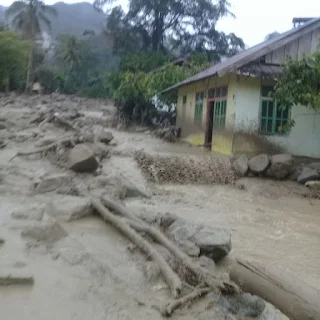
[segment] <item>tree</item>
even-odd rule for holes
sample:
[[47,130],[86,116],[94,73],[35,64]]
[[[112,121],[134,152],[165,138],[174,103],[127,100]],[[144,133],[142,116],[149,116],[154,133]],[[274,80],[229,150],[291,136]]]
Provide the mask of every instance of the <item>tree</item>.
[[[120,54],[131,52],[147,51],[160,52],[167,52],[172,50],[186,54],[197,52],[204,52],[218,61],[224,56],[229,56],[244,48],[244,42],[233,34],[228,35],[216,30],[216,24],[222,17],[233,14],[229,11],[230,4],[225,0],[217,0],[215,4],[210,0],[130,0],[128,13],[124,12],[121,7],[116,7],[112,10],[107,23],[107,35],[114,39],[114,51]],[[99,0],[95,2],[96,6],[101,6],[108,1]]]
[[283,74],[277,81],[275,89],[275,98],[278,99],[281,104],[285,106],[292,106],[298,104],[309,107],[315,110],[320,110],[320,52],[317,52],[310,56],[304,56],[300,61],[289,57],[283,69]]
[[6,11],[6,17],[10,20],[12,25],[14,29],[20,32],[24,38],[30,40],[32,45],[31,44],[29,55],[27,76],[26,85],[26,92],[30,91],[32,83],[34,68],[34,53],[36,42],[41,36],[41,26],[44,25],[48,31],[51,31],[51,25],[50,16],[56,16],[56,10],[51,6],[45,5],[42,1],[36,0],[25,0],[23,1],[15,1]]
[[265,41],[271,40],[279,36],[280,34],[279,32],[275,31],[269,34],[265,37]]
[[14,77],[17,83],[21,81],[21,75],[23,76],[26,71],[28,56],[30,45],[30,41],[24,41],[20,38],[18,34],[10,31],[2,31],[0,34],[0,85],[5,84],[6,91],[10,91],[11,82]]

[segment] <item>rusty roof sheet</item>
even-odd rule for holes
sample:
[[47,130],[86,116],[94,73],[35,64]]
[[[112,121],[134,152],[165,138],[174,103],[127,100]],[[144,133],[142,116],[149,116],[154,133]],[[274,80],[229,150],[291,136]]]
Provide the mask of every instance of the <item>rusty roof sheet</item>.
[[233,72],[237,72],[239,68],[253,61],[254,61],[268,53],[281,47],[287,43],[292,41],[305,34],[319,27],[320,25],[320,17],[312,20],[297,28],[292,29],[286,32],[281,34],[274,38],[263,42],[237,54],[228,59],[209,68],[187,79],[172,86],[162,92],[166,92],[179,87],[216,75],[221,76],[227,73]]

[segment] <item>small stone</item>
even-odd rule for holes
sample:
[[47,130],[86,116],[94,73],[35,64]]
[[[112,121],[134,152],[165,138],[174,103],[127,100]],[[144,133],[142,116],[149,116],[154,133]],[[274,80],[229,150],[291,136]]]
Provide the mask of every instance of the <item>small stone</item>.
[[293,171],[293,159],[292,155],[288,154],[279,154],[271,157],[270,176],[276,179],[283,179],[288,177]]
[[51,202],[47,205],[46,210],[47,214],[55,219],[69,222],[73,220],[79,219],[93,213],[93,211],[90,200],[86,198],[77,197],[71,196],[67,196],[60,198]]
[[307,187],[311,189],[311,190],[320,191],[320,181],[309,181],[304,185]]
[[165,213],[164,215],[160,215],[159,220],[160,220],[159,223],[160,227],[164,229],[168,229],[178,218],[177,216],[169,213]]
[[264,154],[261,154],[249,160],[248,164],[249,168],[252,172],[257,174],[262,173],[267,170],[270,161],[268,155]]
[[46,177],[39,181],[34,182],[34,193],[39,194],[43,194],[49,192],[54,191],[60,188],[64,188],[72,182],[72,178],[69,176],[65,174],[56,174],[58,175],[53,175]]
[[309,167],[304,167],[301,174],[300,175],[297,180],[299,183],[304,184],[307,182],[311,181],[315,181],[320,180],[320,176],[316,170],[308,168]]
[[249,168],[248,165],[248,160],[247,156],[243,155],[234,161],[233,165],[236,172],[239,176],[245,176],[247,173]]
[[84,144],[77,144],[71,151],[69,155],[69,168],[74,171],[77,172],[83,173],[84,172],[92,172],[96,170],[98,168],[99,164],[94,155],[93,151],[88,148],[89,147]]
[[195,243],[200,249],[201,254],[211,258],[216,262],[220,261],[224,257],[228,255],[232,248],[231,243],[231,237],[230,233],[225,230],[219,229],[206,228],[202,230],[195,234],[194,239]]

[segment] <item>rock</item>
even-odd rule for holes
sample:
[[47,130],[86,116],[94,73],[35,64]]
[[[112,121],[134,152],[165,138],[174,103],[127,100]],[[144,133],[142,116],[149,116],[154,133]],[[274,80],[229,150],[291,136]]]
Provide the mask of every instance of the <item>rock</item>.
[[113,139],[114,138],[111,132],[107,132],[103,131],[103,132],[99,137],[99,141],[105,144],[109,144]]
[[200,256],[199,258],[199,262],[200,266],[211,271],[211,272],[215,270],[216,268],[215,262],[211,259],[205,256]]
[[57,142],[57,138],[53,137],[45,137],[41,139],[36,142],[35,145],[37,147],[43,147],[51,144],[55,142],[56,140]]
[[31,220],[40,221],[43,219],[44,211],[44,206],[42,205],[33,205],[35,206],[27,207],[23,207],[16,210],[11,213],[11,217],[14,219],[19,220]]
[[207,227],[194,235],[194,239],[195,243],[200,249],[201,254],[211,258],[216,262],[220,261],[224,257],[228,255],[231,250],[231,237],[230,233],[224,230],[215,229],[215,230],[211,229],[207,229]]
[[287,178],[293,171],[293,159],[292,155],[286,154],[279,154],[271,157],[271,161],[270,172],[271,177],[275,178],[280,180],[281,179]]
[[269,165],[269,159],[268,155],[264,154],[261,154],[249,160],[248,164],[249,168],[252,172],[257,174],[262,173],[267,170],[267,169]]
[[51,175],[34,182],[34,193],[41,194],[57,190],[57,189],[64,188],[69,185],[72,181],[71,177],[65,174],[58,174],[54,175]]
[[44,242],[47,244],[51,244],[58,241],[67,236],[67,232],[64,229],[59,223],[55,222],[49,222],[49,223],[38,226],[30,226],[26,227],[21,231],[21,235],[22,237],[31,239],[37,241]]
[[158,223],[160,227],[166,230],[167,229],[179,218],[177,216],[169,213],[165,213],[164,215],[160,214],[158,219],[159,221]]
[[177,219],[168,229],[169,236],[173,237],[178,244],[182,241],[189,241],[193,242],[196,246],[200,248],[200,254],[208,257],[212,259],[217,262],[227,255],[231,250],[231,237],[230,233],[225,230],[212,228],[201,224],[197,224],[190,222],[188,222],[182,219]]
[[194,242],[187,240],[183,241],[178,242],[178,244],[182,251],[183,251],[188,255],[192,257],[199,257],[200,253],[200,248],[197,246],[196,246]]
[[233,162],[233,165],[236,172],[239,176],[245,176],[247,173],[249,168],[248,165],[248,160],[247,156],[243,155],[241,156]]
[[315,181],[320,180],[320,176],[317,172],[316,170],[308,168],[309,167],[304,167],[301,174],[300,175],[297,180],[299,183],[304,184],[307,182],[311,181]]
[[307,187],[311,189],[311,190],[320,191],[320,181],[309,181],[304,185]]
[[49,216],[53,217],[58,220],[67,221],[67,222],[81,218],[88,215],[93,214],[93,210],[91,205],[91,201],[89,199],[85,198],[70,196],[64,196],[66,197],[61,197],[51,202],[47,206],[46,211]]
[[182,219],[177,219],[168,229],[168,233],[178,242],[182,240],[189,240],[193,239],[194,235],[202,229],[204,228],[204,226],[199,224],[188,223],[188,222]]
[[99,164],[94,155],[93,151],[88,148],[89,147],[84,144],[77,144],[71,151],[69,155],[69,168],[74,171],[77,172],[92,172],[96,170],[98,168]]

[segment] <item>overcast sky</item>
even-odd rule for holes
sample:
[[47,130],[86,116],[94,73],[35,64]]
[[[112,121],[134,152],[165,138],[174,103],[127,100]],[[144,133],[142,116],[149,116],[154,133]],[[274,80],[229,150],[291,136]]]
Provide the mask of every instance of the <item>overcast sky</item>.
[[[301,1],[283,0],[230,0],[232,7],[232,12],[236,15],[236,19],[230,18],[224,18],[218,25],[218,29],[228,33],[233,32],[238,36],[242,37],[247,45],[251,46],[263,41],[266,35],[274,31],[282,32],[292,28],[292,17],[315,17],[320,16],[320,9],[319,0],[305,0]],[[7,6],[11,4],[13,0],[0,0],[0,4]],[[52,4],[58,1],[50,0],[44,0],[48,4]],[[73,3],[78,2],[81,0],[68,0],[67,3]],[[118,0],[119,3],[126,4],[128,0]]]

